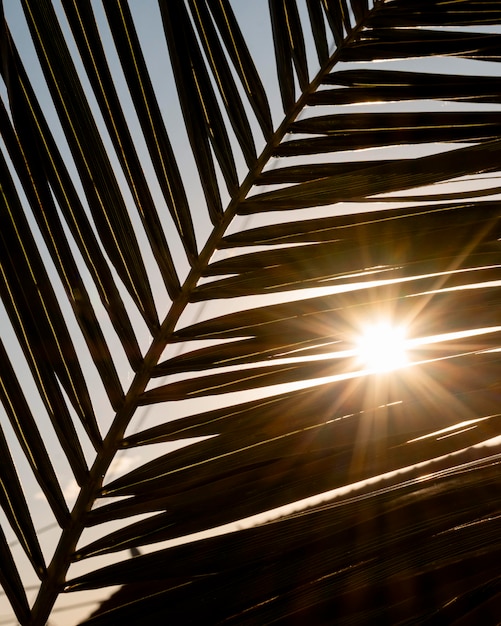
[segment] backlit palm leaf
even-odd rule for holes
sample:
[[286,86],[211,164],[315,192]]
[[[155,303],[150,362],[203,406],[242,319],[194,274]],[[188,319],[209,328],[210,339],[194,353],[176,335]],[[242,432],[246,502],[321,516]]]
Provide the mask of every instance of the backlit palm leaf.
[[[499,172],[501,168],[500,35],[501,2],[388,0],[272,0],[247,4],[225,0],[159,0],[158,4],[107,0],[102,7],[87,1],[21,0],[4,5],[1,26],[1,127],[0,292],[2,299],[0,474],[0,584],[18,623],[42,626],[67,604],[79,604],[79,591],[99,589],[92,602],[111,596],[86,623],[265,624],[395,623],[408,620],[448,623],[466,615],[471,623],[490,623],[499,610],[499,468],[501,449],[499,287],[500,283]],[[364,326],[382,316],[408,326],[413,363],[385,375],[364,370],[353,347]],[[249,36],[249,9],[260,28]]]

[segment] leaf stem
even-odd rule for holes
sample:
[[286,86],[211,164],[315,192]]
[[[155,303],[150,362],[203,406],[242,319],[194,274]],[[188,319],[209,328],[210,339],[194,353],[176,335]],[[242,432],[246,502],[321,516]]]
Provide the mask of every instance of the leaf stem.
[[228,205],[219,224],[215,226],[200,254],[196,263],[189,273],[177,298],[173,301],[157,335],[153,340],[144,358],[141,369],[137,372],[104,440],[102,449],[97,456],[89,473],[88,479],[82,488],[73,508],[69,524],[63,531],[32,610],[31,626],[42,626],[46,624],[58,596],[64,589],[66,576],[79,540],[85,527],[86,515],[91,509],[102,486],[104,478],[124,436],[125,431],[139,404],[141,396],[144,392],[151,378],[151,372],[158,362],[170,338],[181,315],[190,301],[190,297],[226,231],[237,213],[239,205],[244,201],[265,166],[273,156],[274,152],[287,133],[290,126],[306,106],[309,96],[317,90],[323,78],[338,61],[341,50],[354,40],[372,13],[377,9],[377,2],[367,15],[364,23],[360,24],[349,33],[342,46],[337,48],[290,110],[267,144]]

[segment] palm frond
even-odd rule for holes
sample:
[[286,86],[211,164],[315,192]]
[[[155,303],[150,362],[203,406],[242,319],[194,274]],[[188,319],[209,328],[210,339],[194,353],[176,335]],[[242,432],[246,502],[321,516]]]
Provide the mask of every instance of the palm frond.
[[[97,589],[95,603],[112,594],[85,624],[150,622],[256,624],[450,622],[462,618],[483,624],[499,612],[499,504],[496,499],[500,453],[500,271],[499,172],[501,168],[500,41],[501,2],[389,0],[272,0],[246,4],[222,0],[159,0],[158,5],[108,0],[100,7],[86,0],[17,0],[2,7],[1,36],[0,284],[2,332],[0,347],[0,508],[0,581],[13,621],[42,626],[79,593]],[[381,374],[361,365],[356,343],[365,326],[382,318],[407,327],[411,361],[399,371]],[[43,527],[52,528],[51,541],[44,541]]]

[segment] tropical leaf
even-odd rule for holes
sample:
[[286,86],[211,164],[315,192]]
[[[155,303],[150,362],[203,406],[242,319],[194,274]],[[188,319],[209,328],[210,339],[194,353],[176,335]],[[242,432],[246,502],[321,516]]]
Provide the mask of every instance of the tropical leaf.
[[[501,607],[499,568],[500,357],[500,208],[501,135],[499,2],[383,0],[273,0],[239,4],[230,0],[164,0],[154,3],[16,0],[1,6],[1,102],[0,295],[2,299],[0,357],[0,586],[13,623],[35,626],[58,622],[58,610],[70,615],[63,623],[114,624],[118,623],[237,624],[495,623]],[[381,335],[383,323],[406,328],[407,362],[388,372],[362,360],[361,339],[372,324]],[[388,339],[378,346],[380,359],[392,350]]]

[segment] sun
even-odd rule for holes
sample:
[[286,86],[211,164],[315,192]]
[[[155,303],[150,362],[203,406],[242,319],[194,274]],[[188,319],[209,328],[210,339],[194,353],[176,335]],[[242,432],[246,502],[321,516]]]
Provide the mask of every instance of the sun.
[[368,325],[364,328],[356,343],[356,351],[359,359],[364,368],[371,371],[380,373],[387,372],[400,368],[406,365],[408,361],[406,333],[404,327],[394,325],[388,322],[384,321]]

